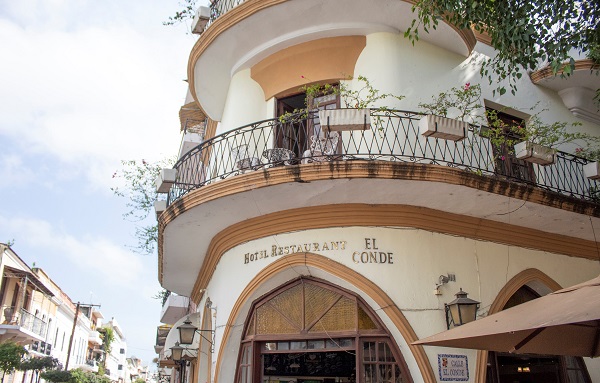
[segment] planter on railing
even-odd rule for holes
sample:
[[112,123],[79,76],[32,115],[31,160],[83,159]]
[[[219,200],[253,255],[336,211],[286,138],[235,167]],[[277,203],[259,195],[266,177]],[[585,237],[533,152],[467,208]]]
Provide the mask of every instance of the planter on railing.
[[583,166],[584,175],[589,179],[596,180],[596,179],[600,179],[600,162],[591,162]]
[[334,131],[368,130],[371,126],[370,109],[354,109],[351,108],[347,109],[339,109],[319,110],[319,118],[321,126],[329,128],[329,130]]
[[425,115],[419,122],[419,130],[422,136],[439,138],[454,141],[459,141],[465,138],[469,125],[467,122],[445,117],[434,115]]
[[554,163],[555,161],[556,150],[552,148],[547,147],[534,143],[525,141],[517,143],[515,146],[514,144],[515,156],[519,159],[523,160],[541,165],[549,165]]

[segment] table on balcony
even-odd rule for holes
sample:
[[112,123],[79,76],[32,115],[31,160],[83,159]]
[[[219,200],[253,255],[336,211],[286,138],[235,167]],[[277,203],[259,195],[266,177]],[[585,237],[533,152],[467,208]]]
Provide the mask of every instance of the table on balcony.
[[296,156],[294,152],[288,149],[282,148],[274,148],[270,149],[266,149],[263,153],[263,157],[265,157],[269,163],[276,165],[290,165],[294,164],[294,160]]

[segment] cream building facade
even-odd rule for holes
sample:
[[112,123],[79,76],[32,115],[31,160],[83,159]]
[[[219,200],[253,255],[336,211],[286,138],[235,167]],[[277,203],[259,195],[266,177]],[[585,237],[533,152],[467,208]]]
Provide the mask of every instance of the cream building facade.
[[[166,338],[160,362],[186,372],[170,378],[192,382],[433,382],[448,381],[499,382],[520,380],[517,369],[527,365],[532,382],[600,382],[598,360],[548,356],[517,356],[471,350],[413,346],[412,342],[447,329],[445,306],[461,288],[480,303],[479,317],[597,276],[600,270],[596,233],[600,231],[600,209],[595,195],[596,181],[584,177],[583,166],[589,162],[573,155],[571,146],[560,147],[553,164],[544,166],[515,159],[510,151],[502,155],[471,125],[460,142],[421,135],[419,104],[452,87],[481,86],[481,109],[472,113],[484,117],[486,108],[503,112],[513,119],[525,119],[540,107],[542,120],[578,123],[578,130],[600,136],[600,115],[589,103],[600,83],[592,62],[581,56],[573,78],[553,78],[544,65],[519,81],[517,95],[500,95],[478,73],[481,60],[494,54],[485,37],[444,23],[413,46],[402,34],[412,21],[411,2],[376,0],[366,5],[358,1],[258,1],[214,2],[209,10],[200,9],[195,30],[201,33],[189,56],[188,75],[190,94],[180,112],[184,141],[189,128],[202,126],[202,143],[181,155],[172,172],[163,172],[158,189],[168,193],[167,206],[159,207],[159,280],[165,288],[196,303],[196,312],[179,318]],[[379,92],[406,96],[401,100],[385,99],[386,112],[372,112],[371,124],[357,130],[337,130],[318,118],[315,110],[351,107],[335,96],[318,96],[311,112],[293,120],[284,113],[304,106],[304,85],[329,84],[359,90],[365,85],[358,77],[364,75]],[[172,364],[169,350],[179,340],[176,328],[189,319],[199,330],[195,344],[187,347],[189,362]],[[452,376],[442,370],[448,359],[457,365]]]

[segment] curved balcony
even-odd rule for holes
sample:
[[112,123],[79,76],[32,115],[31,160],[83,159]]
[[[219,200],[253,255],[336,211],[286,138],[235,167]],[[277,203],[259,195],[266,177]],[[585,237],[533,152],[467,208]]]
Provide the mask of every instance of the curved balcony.
[[275,119],[260,121],[222,134],[204,142],[190,151],[173,166],[177,171],[176,181],[169,193],[168,206],[193,190],[224,179],[249,172],[283,166],[321,162],[351,161],[358,160],[420,163],[453,167],[481,175],[490,176],[535,186],[550,191],[581,199],[597,202],[597,182],[586,178],[583,169],[588,160],[563,152],[557,152],[556,161],[553,165],[526,164],[506,158],[499,158],[488,139],[478,134],[480,128],[471,126],[464,140],[457,142],[425,137],[419,134],[418,122],[423,114],[404,111],[391,111],[373,114],[373,129],[345,132],[335,138],[329,135],[311,146],[309,140],[320,127],[314,123],[317,116],[311,111],[309,118],[293,118],[282,121]]
[[[380,222],[383,216],[404,217],[404,209],[427,211],[433,216],[449,213],[454,216],[440,231],[463,235],[453,229],[458,222],[473,220],[491,222],[510,226],[515,238],[521,235],[520,229],[535,230],[535,244],[557,235],[573,238],[573,244],[583,240],[592,257],[597,255],[592,231],[588,230],[591,220],[600,228],[600,210],[595,198],[596,182],[586,179],[582,170],[586,160],[559,151],[555,165],[546,166],[530,165],[511,160],[498,160],[488,139],[478,134],[479,127],[470,127],[464,140],[457,142],[421,136],[417,126],[422,114],[400,111],[371,114],[372,129],[324,134],[313,113],[307,118],[263,120],[219,135],[194,148],[176,163],[176,179],[168,195],[169,208],[159,217],[159,279],[164,287],[181,295],[192,296],[196,278],[207,278],[215,265],[206,261],[212,251],[226,246],[223,237],[235,232],[244,237],[246,230],[243,225],[258,225],[247,235],[280,230],[299,230],[303,227],[360,225],[366,222],[356,218],[374,215],[370,225]],[[403,222],[391,220],[387,225],[415,224],[414,217]],[[511,236],[500,240],[516,245]],[[581,246],[572,252],[568,255],[581,253]]]

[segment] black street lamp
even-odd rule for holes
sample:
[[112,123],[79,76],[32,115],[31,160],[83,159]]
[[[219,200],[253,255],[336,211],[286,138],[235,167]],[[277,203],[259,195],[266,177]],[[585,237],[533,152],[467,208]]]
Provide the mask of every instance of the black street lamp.
[[453,327],[459,326],[475,320],[477,312],[480,302],[474,300],[467,297],[468,293],[464,292],[461,287],[459,292],[455,294],[456,299],[445,305],[445,311],[447,327],[449,329]]

